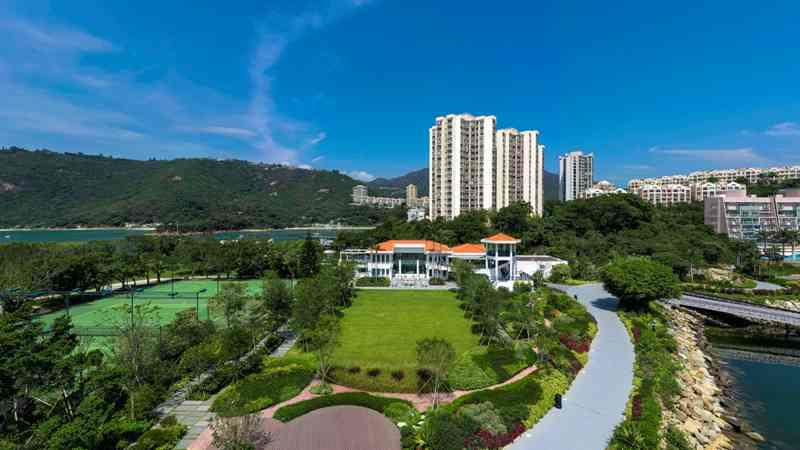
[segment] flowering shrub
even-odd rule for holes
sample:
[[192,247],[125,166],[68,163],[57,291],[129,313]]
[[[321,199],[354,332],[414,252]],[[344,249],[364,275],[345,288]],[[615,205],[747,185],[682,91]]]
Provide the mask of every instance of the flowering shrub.
[[641,331],[639,327],[638,326],[634,326],[632,330],[634,339],[634,343],[637,344],[639,343],[641,336]]
[[634,420],[639,420],[642,415],[642,399],[640,395],[636,394],[632,400],[632,404],[631,415]]
[[562,335],[558,338],[562,344],[568,348],[578,353],[585,353],[589,351],[590,345],[590,341],[587,339],[580,340],[574,337],[566,335]]
[[525,426],[521,423],[517,423],[512,429],[506,432],[495,435],[486,430],[481,430],[469,437],[465,443],[465,447],[469,449],[482,449],[486,448],[491,449],[497,449],[505,447],[509,445],[520,435],[525,431]]

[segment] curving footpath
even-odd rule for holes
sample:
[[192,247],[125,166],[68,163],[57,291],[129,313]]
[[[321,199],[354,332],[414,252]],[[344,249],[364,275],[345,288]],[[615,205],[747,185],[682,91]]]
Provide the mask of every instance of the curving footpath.
[[596,319],[599,330],[591,346],[588,363],[580,372],[563,398],[563,409],[552,408],[532,429],[527,431],[507,448],[515,450],[550,450],[557,449],[580,450],[603,450],[612,436],[614,428],[623,420],[625,408],[632,388],[634,360],[635,356],[633,347],[626,329],[616,314],[617,300],[607,293],[599,283],[579,286],[552,286],[571,295],[577,295],[579,300]]

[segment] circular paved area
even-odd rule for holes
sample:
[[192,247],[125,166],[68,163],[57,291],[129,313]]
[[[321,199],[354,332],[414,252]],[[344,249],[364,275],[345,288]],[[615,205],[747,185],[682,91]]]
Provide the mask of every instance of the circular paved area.
[[[387,418],[378,412],[358,406],[334,406],[316,410],[295,419],[288,423],[283,423],[273,419],[262,418],[262,428],[271,435],[272,440],[266,449],[298,450],[401,450],[400,435],[399,429]],[[215,448],[202,436],[189,447],[195,449],[203,448],[209,450]]]

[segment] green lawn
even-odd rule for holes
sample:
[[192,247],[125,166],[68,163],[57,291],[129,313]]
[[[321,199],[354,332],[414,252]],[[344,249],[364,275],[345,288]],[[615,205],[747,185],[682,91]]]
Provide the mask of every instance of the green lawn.
[[335,364],[342,367],[360,366],[366,368],[416,368],[416,341],[428,337],[440,337],[448,340],[460,355],[478,346],[478,336],[471,332],[471,321],[465,318],[453,293],[446,291],[397,290],[359,290],[352,306],[345,310],[342,325],[341,343],[335,354]]

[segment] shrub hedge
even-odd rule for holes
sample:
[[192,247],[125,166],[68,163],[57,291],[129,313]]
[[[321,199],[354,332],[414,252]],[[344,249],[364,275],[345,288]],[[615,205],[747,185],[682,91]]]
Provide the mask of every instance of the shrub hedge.
[[356,279],[356,286],[361,287],[390,287],[390,282],[389,278],[385,277],[364,277]]
[[239,416],[253,413],[298,395],[310,382],[315,371],[309,364],[307,359],[291,358],[283,358],[265,361],[263,371],[249,376],[225,388],[215,399],[210,410],[224,417]]
[[383,414],[391,405],[392,409],[396,409],[395,404],[405,405],[409,410],[413,407],[410,402],[398,399],[372,395],[360,392],[354,392],[352,393],[342,393],[318,397],[282,407],[275,412],[273,418],[283,422],[287,422],[315,410],[332,406],[350,405],[368,408]]

